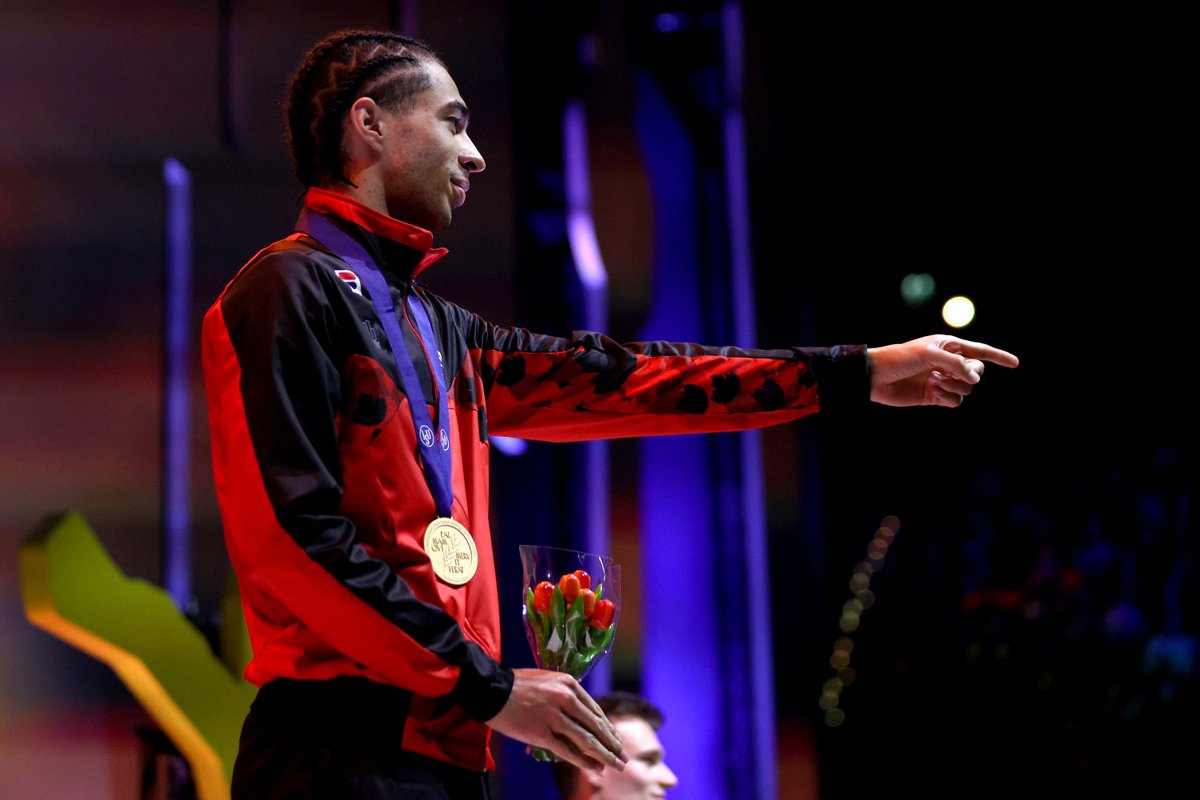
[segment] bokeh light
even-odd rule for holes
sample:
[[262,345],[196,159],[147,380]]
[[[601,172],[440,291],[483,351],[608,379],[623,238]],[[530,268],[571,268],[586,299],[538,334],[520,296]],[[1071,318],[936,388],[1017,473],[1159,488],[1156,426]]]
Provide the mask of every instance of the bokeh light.
[[956,329],[965,327],[971,323],[975,316],[975,305],[969,298],[960,295],[949,298],[942,306],[942,320],[948,325]]
[[[846,635],[857,631],[861,621],[862,614],[874,604],[875,596],[869,587],[872,575],[882,569],[889,548],[900,528],[900,520],[894,515],[887,515],[882,520],[867,548],[867,557],[855,566],[849,585],[853,596],[844,603],[838,622],[839,627]],[[818,702],[819,708],[825,712],[825,724],[829,727],[839,727],[845,720],[845,713],[840,707],[840,696],[843,689],[855,680],[857,673],[850,664],[855,642],[850,635],[838,637],[833,646],[829,664],[836,672],[836,676],[825,681]]]
[[929,273],[910,273],[902,279],[900,288],[902,300],[911,308],[917,308],[928,302],[933,296],[936,286],[935,281]]

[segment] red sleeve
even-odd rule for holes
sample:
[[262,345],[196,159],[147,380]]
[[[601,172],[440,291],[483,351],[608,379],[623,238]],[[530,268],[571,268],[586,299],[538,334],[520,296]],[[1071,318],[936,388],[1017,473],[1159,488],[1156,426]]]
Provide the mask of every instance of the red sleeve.
[[620,344],[599,333],[577,332],[569,339],[540,336],[518,329],[499,329],[489,334],[489,346],[480,355],[491,375],[488,409],[489,430],[494,433],[550,441],[575,441],[588,439],[746,430],[784,423],[821,410],[823,403],[865,402],[868,393],[866,346],[761,350],[662,342]]

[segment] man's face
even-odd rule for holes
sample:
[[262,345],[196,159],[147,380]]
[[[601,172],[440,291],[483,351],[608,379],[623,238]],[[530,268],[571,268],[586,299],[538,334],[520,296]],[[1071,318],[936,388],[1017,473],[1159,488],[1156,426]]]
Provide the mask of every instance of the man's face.
[[485,162],[467,134],[468,112],[455,83],[443,66],[430,62],[425,65],[432,79],[431,87],[412,98],[411,106],[386,116],[390,121],[384,156],[386,166],[384,191],[389,215],[432,231],[446,227],[451,221],[453,210],[465,203],[470,174],[484,170]]
[[639,718],[614,718],[613,722],[630,757],[623,770],[605,769],[601,775],[588,774],[589,779],[600,789],[595,796],[598,800],[642,800],[664,797],[667,790],[677,785],[679,779],[665,763],[663,747],[653,728],[645,721]]

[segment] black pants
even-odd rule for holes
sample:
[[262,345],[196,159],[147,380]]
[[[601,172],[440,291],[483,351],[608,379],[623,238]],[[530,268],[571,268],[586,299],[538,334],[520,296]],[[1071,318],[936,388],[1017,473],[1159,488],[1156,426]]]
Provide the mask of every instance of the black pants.
[[490,800],[488,775],[403,751],[399,747],[403,722],[408,710],[405,693],[359,679],[341,678],[330,681],[275,681],[261,688],[243,725],[233,773],[231,800]]

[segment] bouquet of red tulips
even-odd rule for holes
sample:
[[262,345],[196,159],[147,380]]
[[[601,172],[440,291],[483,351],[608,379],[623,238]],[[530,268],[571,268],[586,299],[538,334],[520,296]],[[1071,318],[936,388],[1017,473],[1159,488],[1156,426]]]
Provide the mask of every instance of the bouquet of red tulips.
[[528,632],[542,668],[566,672],[580,679],[596,657],[607,651],[613,638],[616,606],[613,600],[603,597],[604,589],[602,583],[592,590],[591,577],[584,569],[561,575],[556,584],[546,579],[526,591],[525,612]]
[[[609,558],[571,550],[522,544],[521,548],[525,577],[523,615],[528,639],[538,668],[564,672],[580,681],[611,647],[620,609],[619,567]],[[553,761],[555,756],[541,748],[532,748],[532,755],[540,761]]]

